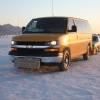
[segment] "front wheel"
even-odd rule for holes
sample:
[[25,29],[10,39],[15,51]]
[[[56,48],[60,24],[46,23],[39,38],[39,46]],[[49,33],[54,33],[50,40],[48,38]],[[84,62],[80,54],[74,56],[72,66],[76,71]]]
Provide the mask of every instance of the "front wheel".
[[60,71],[63,71],[68,69],[70,65],[70,54],[68,50],[65,50],[63,53],[63,57],[62,62],[58,64],[58,67]]
[[87,47],[87,51],[84,55],[83,53],[83,59],[85,60],[89,60],[90,59],[91,51],[90,46]]

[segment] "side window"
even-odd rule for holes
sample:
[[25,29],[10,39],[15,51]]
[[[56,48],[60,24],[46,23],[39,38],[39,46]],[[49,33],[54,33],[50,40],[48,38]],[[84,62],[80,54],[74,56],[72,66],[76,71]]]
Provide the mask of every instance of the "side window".
[[88,22],[85,22],[86,33],[91,33],[91,28]]
[[81,20],[79,21],[81,26],[81,31],[82,33],[86,33],[85,22]]
[[97,35],[97,42],[99,42],[99,37]]
[[98,35],[99,41],[100,43],[100,37]]
[[71,30],[73,25],[74,25],[74,24],[72,19],[69,19],[68,25],[68,29]]
[[75,20],[75,24],[77,27],[77,31],[78,33],[82,33],[81,25],[79,21],[80,20]]

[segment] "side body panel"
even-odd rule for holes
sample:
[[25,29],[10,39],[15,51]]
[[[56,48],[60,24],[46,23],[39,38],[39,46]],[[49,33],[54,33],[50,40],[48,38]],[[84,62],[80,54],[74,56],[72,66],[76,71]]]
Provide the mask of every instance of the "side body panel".
[[[77,27],[77,32],[68,32],[69,35],[70,45],[71,58],[73,58],[83,54],[87,52],[87,48],[89,44],[92,49],[92,35],[91,30],[87,21],[83,21],[85,20],[71,18],[71,19],[69,17],[69,21],[70,20],[74,20],[74,25],[78,26]],[[68,26],[70,26],[69,24]]]
[[78,50],[79,46],[78,48],[79,44],[77,36],[77,33],[69,33],[69,36],[70,40],[69,38],[70,42],[70,46],[71,58],[73,58],[77,56],[79,52],[79,48]]

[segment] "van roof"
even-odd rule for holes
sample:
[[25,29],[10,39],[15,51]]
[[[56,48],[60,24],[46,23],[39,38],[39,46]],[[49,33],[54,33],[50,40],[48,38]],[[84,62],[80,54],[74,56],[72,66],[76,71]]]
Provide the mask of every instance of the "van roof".
[[87,21],[87,20],[79,18],[73,17],[68,17],[66,18],[71,18],[76,20],[80,20]]
[[[69,18],[77,20],[80,20],[87,21],[87,20],[79,18],[73,17],[61,16],[48,16],[46,17],[36,17],[39,18],[68,18],[69,20]],[[35,19],[34,17],[33,19]]]

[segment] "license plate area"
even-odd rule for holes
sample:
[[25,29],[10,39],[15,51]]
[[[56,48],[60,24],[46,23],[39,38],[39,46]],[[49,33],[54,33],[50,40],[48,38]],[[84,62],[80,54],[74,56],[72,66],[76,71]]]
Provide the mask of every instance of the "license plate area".
[[39,69],[40,65],[40,59],[26,58],[15,58],[14,61],[14,67],[26,68],[30,68]]

